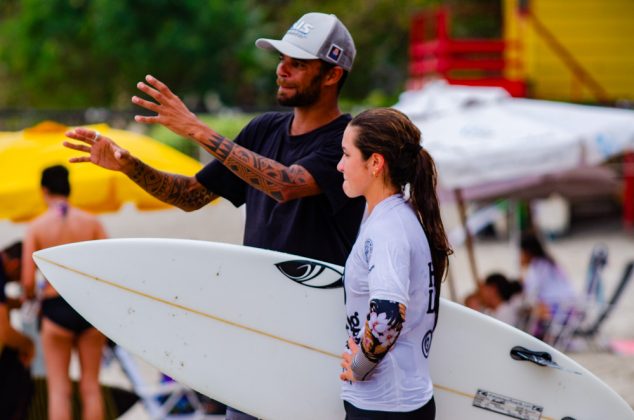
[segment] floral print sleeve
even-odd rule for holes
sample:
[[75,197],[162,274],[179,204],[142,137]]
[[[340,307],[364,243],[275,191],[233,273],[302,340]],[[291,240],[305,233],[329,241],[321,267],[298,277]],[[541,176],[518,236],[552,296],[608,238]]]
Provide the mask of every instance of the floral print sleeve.
[[365,380],[376,365],[382,360],[393,345],[401,332],[403,324],[405,320],[406,308],[403,304],[393,301],[374,299],[370,301],[370,310],[366,321],[364,334],[360,344],[361,350],[355,357],[352,368],[355,376],[358,380]]
[[361,344],[361,348],[368,359],[377,363],[385,356],[400,334],[405,317],[406,308],[403,304],[393,301],[374,299],[370,301],[370,310],[366,322],[364,335]]

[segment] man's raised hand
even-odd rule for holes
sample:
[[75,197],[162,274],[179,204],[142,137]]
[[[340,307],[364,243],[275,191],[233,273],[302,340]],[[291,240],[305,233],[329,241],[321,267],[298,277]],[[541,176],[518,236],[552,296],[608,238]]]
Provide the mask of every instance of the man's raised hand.
[[180,98],[176,95],[162,82],[150,75],[146,75],[145,82],[138,82],[137,88],[152,98],[155,102],[141,98],[134,95],[131,102],[157,114],[153,116],[149,116],[135,115],[135,121],[146,124],[161,124],[177,134],[184,137],[193,138],[195,134],[203,125],[201,121],[186,106]]

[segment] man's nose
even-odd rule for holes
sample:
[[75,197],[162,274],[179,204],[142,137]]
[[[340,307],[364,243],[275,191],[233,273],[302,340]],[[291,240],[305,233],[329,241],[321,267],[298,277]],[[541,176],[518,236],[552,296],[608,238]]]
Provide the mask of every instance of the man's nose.
[[284,61],[286,60],[281,60],[278,64],[276,72],[279,77],[287,77],[289,74],[288,68],[288,64]]

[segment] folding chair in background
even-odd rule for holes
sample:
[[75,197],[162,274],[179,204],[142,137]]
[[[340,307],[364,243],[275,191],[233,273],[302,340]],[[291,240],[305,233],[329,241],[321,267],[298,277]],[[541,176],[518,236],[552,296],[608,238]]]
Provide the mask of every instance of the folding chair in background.
[[544,335],[543,341],[563,351],[569,350],[576,331],[590,320],[595,318],[596,314],[605,307],[603,272],[607,264],[608,258],[608,248],[603,244],[597,244],[593,249],[589,260],[584,293],[579,299],[560,305],[554,314]]
[[109,341],[109,347],[112,352],[112,356],[117,360],[132,386],[134,391],[139,397],[143,404],[145,409],[152,420],[216,420],[225,419],[224,406],[214,407],[214,411],[221,411],[217,413],[210,414],[207,404],[220,405],[214,401],[175,381],[167,381],[154,384],[148,384],[146,379],[142,376],[136,363],[133,358],[124,348]]
[[579,328],[574,332],[574,336],[582,338],[589,344],[596,344],[597,337],[599,336],[600,329],[614,309],[619,301],[627,285],[633,276],[634,270],[634,259],[625,265],[621,278],[609,300],[603,307],[593,322],[584,328]]

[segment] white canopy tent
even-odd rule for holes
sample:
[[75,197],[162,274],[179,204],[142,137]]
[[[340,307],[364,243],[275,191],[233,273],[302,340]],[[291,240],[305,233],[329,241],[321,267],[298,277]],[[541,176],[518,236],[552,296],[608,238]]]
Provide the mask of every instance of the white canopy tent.
[[526,187],[542,181],[544,177],[597,165],[627,150],[634,150],[634,111],[619,109],[535,100],[513,98],[501,88],[455,86],[435,81],[422,90],[405,92],[395,106],[409,116],[421,128],[423,145],[433,157],[438,168],[441,188],[448,190],[461,189],[466,197],[474,198]]
[[457,199],[466,235],[453,235],[466,241],[473,275],[477,283],[477,273],[463,201],[497,197],[516,197],[529,198],[574,185],[580,186],[577,191],[589,188],[617,188],[618,184],[608,170],[598,165],[615,156],[634,149],[634,111],[619,109],[535,100],[512,98],[503,88],[457,86],[438,81],[429,84],[422,90],[404,92],[394,107],[406,113],[421,130],[422,144],[434,158],[438,171],[441,200]]

